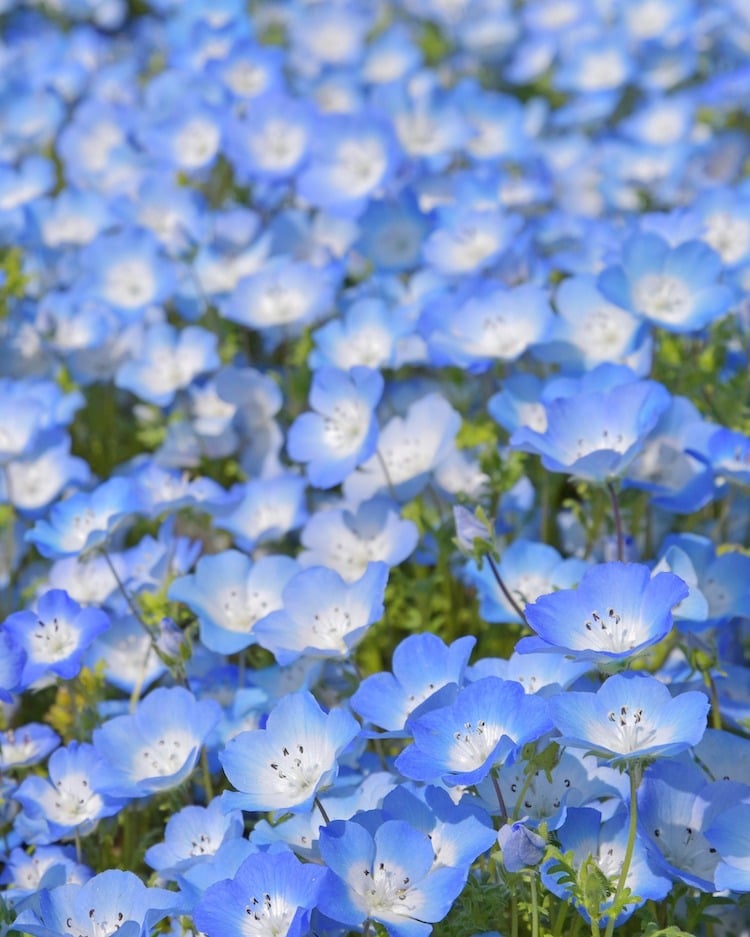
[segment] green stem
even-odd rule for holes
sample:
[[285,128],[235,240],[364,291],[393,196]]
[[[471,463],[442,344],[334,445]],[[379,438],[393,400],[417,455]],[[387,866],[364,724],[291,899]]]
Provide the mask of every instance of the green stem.
[[532,937],[539,937],[539,915],[538,894],[536,874],[529,875],[531,895],[531,909],[532,931]]
[[622,867],[610,910],[605,937],[612,937],[614,930],[619,904],[626,887],[626,883],[632,861],[636,838],[637,822],[637,791],[640,781],[642,770],[640,762],[634,762],[628,769],[630,791],[629,822],[628,838]]
[[511,937],[518,937],[519,924],[518,903],[515,893],[511,891]]
[[204,747],[201,753],[200,761],[204,788],[206,804],[210,803],[214,796],[212,780],[208,760],[207,750]]
[[330,823],[330,819],[319,798],[320,797],[315,796],[314,803],[317,807],[322,817],[325,824],[327,825]]
[[567,917],[568,909],[568,905],[566,901],[560,901],[558,912],[555,918],[552,930],[553,937],[560,937],[563,932],[563,926]]

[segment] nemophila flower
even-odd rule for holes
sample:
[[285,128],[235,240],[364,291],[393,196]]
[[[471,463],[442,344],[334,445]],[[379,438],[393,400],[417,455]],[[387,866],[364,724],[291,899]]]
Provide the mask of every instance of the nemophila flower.
[[6,771],[11,768],[23,767],[40,762],[58,746],[61,740],[58,734],[48,726],[44,724],[31,722],[18,727],[8,729],[0,733],[0,770]]
[[144,856],[146,863],[159,873],[161,879],[174,876],[216,854],[221,845],[244,834],[244,823],[241,811],[224,812],[221,808],[219,799],[215,798],[206,806],[188,805],[170,816],[166,824],[163,841],[149,847]]
[[482,658],[469,668],[467,675],[468,680],[472,681],[488,676],[496,676],[521,683],[527,693],[538,693],[542,696],[549,697],[566,689],[578,679],[590,670],[590,663],[585,659],[573,658],[569,655],[529,652],[519,653],[518,644],[509,659],[499,658]]
[[549,710],[552,721],[561,734],[561,745],[591,751],[613,765],[676,754],[699,742],[705,730],[709,705],[707,697],[700,691],[690,691],[674,697],[663,683],[650,675],[637,672],[629,672],[609,677],[596,693],[568,691],[549,700]]
[[240,488],[242,499],[230,513],[221,512],[214,520],[215,526],[232,534],[237,545],[243,550],[252,551],[257,544],[281,538],[304,523],[307,513],[305,501],[306,480],[288,471],[268,478],[249,481]]
[[92,295],[108,304],[125,317],[135,315],[149,305],[161,303],[168,297],[174,286],[174,275],[171,264],[162,254],[159,243],[150,232],[143,230],[101,235],[82,250],[80,256],[81,267],[85,270]]
[[229,122],[227,126],[226,152],[240,182],[250,182],[259,179],[283,179],[291,177],[297,172],[307,155],[314,130],[313,112],[306,102],[294,99],[277,92],[272,92],[254,99],[249,109],[242,118]]
[[387,793],[382,802],[382,810],[372,812],[369,816],[359,815],[359,820],[372,831],[385,819],[405,820],[415,829],[428,835],[435,855],[435,865],[463,869],[470,867],[473,861],[488,850],[497,841],[489,814],[481,807],[467,799],[456,804],[446,789],[430,785],[424,786],[400,783]]
[[359,220],[360,228],[356,249],[376,268],[381,270],[403,272],[418,266],[421,256],[422,243],[429,229],[428,222],[413,198],[402,192],[399,201],[372,201]]
[[38,896],[42,891],[68,884],[82,884],[92,876],[92,871],[88,866],[76,861],[74,847],[52,846],[34,846],[33,853],[29,853],[18,847],[11,850],[6,857],[6,864],[0,880],[4,886],[4,899],[6,903],[22,910],[26,903],[22,899]]
[[461,688],[451,705],[434,709],[416,716],[406,725],[415,740],[396,758],[395,767],[407,777],[428,782],[441,781],[450,785],[474,785],[488,774],[492,768],[514,758],[522,745],[539,738],[552,728],[545,700],[526,694],[520,684],[494,677],[488,677]]
[[[366,721],[390,732],[404,734],[407,721],[416,711],[423,712],[430,707],[430,700],[440,700],[439,691],[446,687],[453,687],[454,693],[464,682],[464,673],[476,639],[470,636],[461,637],[448,646],[437,635],[427,633],[409,635],[398,644],[393,652],[391,672],[371,674],[363,680],[351,698],[352,709]],[[444,705],[435,701],[434,706]]]
[[360,578],[370,562],[384,562],[390,567],[395,567],[409,556],[416,547],[419,537],[418,529],[412,521],[401,518],[397,504],[387,497],[375,497],[352,509],[347,506],[326,508],[311,515],[300,534],[300,539],[304,548],[297,557],[302,566],[327,566],[349,582]]
[[334,874],[328,881],[319,899],[319,908],[328,918],[351,927],[358,927],[370,920],[382,924],[392,937],[427,937],[432,930],[431,923],[442,920],[464,887],[467,870],[442,866],[435,868],[435,855],[428,836],[401,820],[386,820],[372,833],[357,821],[335,821],[320,830],[320,852],[327,866]]
[[[600,811],[589,807],[570,808],[565,824],[558,831],[562,852],[573,852],[572,865],[577,872],[589,861],[612,883],[608,893],[598,910],[606,918],[606,910],[611,906],[615,888],[624,864],[628,837],[627,815],[623,810],[604,822]],[[671,881],[651,866],[641,840],[636,839],[625,884],[630,890],[632,897],[617,918],[616,925],[625,922],[635,910],[648,900],[660,901],[670,892]],[[579,897],[572,892],[563,872],[553,870],[553,861],[543,864],[541,876],[543,884],[554,894],[573,904],[587,922],[591,918]]]
[[47,438],[45,448],[36,450],[27,457],[15,459],[7,463],[3,474],[0,478],[0,502],[11,503],[20,512],[29,517],[40,516],[65,489],[84,486],[91,481],[91,469],[86,461],[70,454],[72,442],[68,434],[62,429],[51,433]]
[[39,896],[38,906],[24,910],[13,925],[34,937],[47,937],[51,934],[75,934],[84,937],[109,937],[117,932],[127,937],[144,937],[152,932],[153,927],[168,914],[184,912],[184,900],[180,894],[160,888],[148,888],[133,872],[109,869],[96,875],[83,884],[70,884],[43,890]]
[[82,554],[106,542],[117,524],[130,514],[139,512],[140,504],[132,481],[117,476],[102,483],[91,492],[75,494],[53,505],[48,520],[39,520],[27,533],[25,539],[34,544],[43,556],[53,559]]
[[709,463],[708,446],[717,426],[704,419],[692,401],[680,396],[674,396],[669,407],[661,417],[647,439],[643,449],[627,469],[624,479],[625,486],[638,488],[649,492],[651,503],[665,510],[682,514],[699,510],[715,497],[717,488],[715,477]]
[[375,368],[387,367],[395,363],[397,343],[400,339],[413,331],[413,327],[398,310],[391,308],[384,300],[377,298],[368,298],[355,301],[338,317],[327,322],[313,333],[314,348],[309,355],[310,367],[319,368],[327,365],[345,370],[360,366]]
[[83,608],[63,590],[52,590],[43,594],[37,601],[35,611],[30,610],[13,613],[4,623],[4,627],[26,654],[23,676],[24,683],[29,685],[51,673],[67,679],[74,677],[80,669],[84,652],[97,636],[109,628],[110,622],[106,613],[96,608]]
[[562,472],[595,482],[601,482],[620,476],[643,447],[646,437],[669,406],[670,396],[665,387],[653,381],[631,381],[603,391],[586,391],[550,400],[545,406],[547,427],[541,432],[522,426],[512,434],[511,448],[540,455],[543,466],[551,471]]
[[544,340],[553,315],[546,292],[533,284],[524,284],[508,289],[499,288],[492,283],[480,283],[457,294],[438,298],[434,304],[428,305],[420,320],[420,330],[426,339],[431,362],[436,366],[455,365],[477,373],[484,371],[495,361],[515,361],[531,346]]
[[640,831],[654,866],[673,879],[707,892],[714,891],[714,876],[720,856],[705,834],[712,822],[721,815],[734,800],[739,790],[750,792],[750,788],[727,781],[710,782],[706,774],[697,767],[680,761],[657,762],[646,770],[638,792],[638,815]]
[[502,851],[502,861],[508,872],[515,873],[539,864],[543,857],[546,846],[546,840],[521,822],[517,821],[512,823],[508,823],[501,827],[497,835],[497,841]]
[[407,500],[417,495],[428,483],[430,474],[454,449],[454,440],[461,423],[461,416],[441,395],[432,393],[414,402],[409,408],[405,417],[395,416],[382,428],[376,454],[348,476],[344,483],[344,494],[355,504],[387,490],[399,500]]
[[699,631],[712,627],[719,627],[733,617],[745,617],[750,614],[750,557],[740,551],[732,550],[717,554],[714,543],[708,538],[697,534],[685,533],[667,536],[663,545],[663,552],[675,548],[686,556],[697,577],[697,588],[709,604],[705,617],[695,619],[682,615],[678,621],[680,629]]
[[311,913],[317,906],[321,891],[329,873],[321,865],[300,862],[291,851],[261,853],[249,856],[237,870],[233,877],[210,886],[200,898],[193,911],[193,919],[200,931],[210,937],[298,937],[309,931]]
[[198,616],[201,642],[210,650],[225,654],[235,653],[256,642],[255,626],[269,614],[283,606],[282,591],[291,578],[299,569],[298,564],[288,556],[262,556],[255,563],[247,556],[234,549],[201,557],[193,574],[175,579],[169,586],[168,598],[185,603]]
[[647,337],[647,327],[638,317],[605,299],[597,287],[595,278],[591,275],[567,277],[559,286],[555,295],[555,304],[559,315],[552,321],[544,346],[536,352],[546,360],[556,360],[564,365],[591,368],[604,362],[625,363],[635,368],[644,351],[651,349]]
[[361,578],[349,584],[333,570],[323,567],[309,567],[298,572],[285,585],[281,594],[283,606],[280,610],[273,612],[256,624],[254,631],[257,642],[275,655],[277,662],[284,666],[302,655],[344,660],[363,637],[368,627],[383,615],[383,602],[389,571],[385,563],[369,563]]
[[484,211],[463,207],[452,207],[440,210],[440,221],[437,228],[424,242],[423,255],[427,263],[440,273],[454,276],[480,272],[496,262],[502,253],[509,248],[521,225],[520,217],[490,210]]
[[669,572],[661,572],[652,577],[650,569],[640,564],[615,562],[595,565],[586,571],[575,589],[558,591],[540,597],[525,609],[526,619],[538,636],[519,641],[518,651],[556,651],[581,659],[587,659],[603,664],[629,658],[666,637],[672,627],[672,608],[688,596],[689,589],[679,577]]
[[287,438],[287,449],[291,458],[307,464],[307,475],[313,485],[322,488],[330,488],[342,482],[356,466],[371,457],[377,445],[378,425],[374,411],[382,394],[384,382],[379,372],[368,368],[356,367],[347,372],[325,367],[315,371],[309,394],[309,402],[313,412],[306,412],[297,417],[290,427]]
[[176,392],[186,388],[200,375],[217,369],[220,364],[217,348],[218,339],[216,335],[199,326],[190,326],[177,330],[167,323],[161,323],[149,327],[143,331],[137,353],[121,364],[115,376],[115,385],[129,391],[142,399],[157,406],[167,407],[173,402]]
[[255,329],[268,329],[278,327],[301,327],[317,320],[329,310],[333,302],[334,279],[332,270],[326,266],[317,266],[282,256],[271,258],[258,272],[242,278],[228,301],[221,303],[221,311],[224,318]]
[[750,200],[747,196],[747,191],[739,192],[734,188],[719,188],[702,192],[696,202],[695,209],[701,216],[703,223],[703,230],[700,236],[719,254],[724,265],[731,268],[741,267],[750,257]]
[[720,257],[703,242],[695,240],[685,242],[673,248],[657,234],[645,232],[633,235],[623,246],[621,264],[606,268],[599,276],[598,285],[604,296],[612,302],[641,316],[669,331],[678,332],[696,331],[725,314],[729,309],[732,299],[731,289],[717,281],[722,268]]
[[297,194],[311,204],[331,212],[357,216],[363,211],[369,198],[388,182],[396,167],[398,150],[390,125],[371,114],[364,113],[355,115],[330,115],[316,122],[309,158],[305,167],[298,176],[296,186]]
[[238,790],[223,793],[222,798],[227,810],[237,808],[252,811],[280,811],[307,812],[319,792],[332,784],[338,773],[338,757],[359,733],[359,725],[349,713],[342,709],[334,709],[326,713],[308,691],[287,694],[269,713],[265,728],[241,733],[229,741],[219,758],[227,778]]
[[222,116],[220,111],[205,104],[191,101],[189,105],[147,127],[139,136],[146,149],[157,159],[175,171],[193,173],[211,167],[219,152],[222,140]]
[[41,843],[51,843],[63,838],[86,834],[94,829],[100,819],[114,815],[122,809],[123,801],[103,793],[98,786],[98,773],[102,766],[102,760],[92,745],[73,741],[63,748],[59,748],[51,754],[47,768],[48,776],[30,775],[22,781],[13,796],[23,807],[24,815],[35,822],[35,830],[30,841]]
[[97,782],[100,789],[115,796],[142,797],[177,786],[189,776],[195,766],[203,743],[220,718],[221,710],[216,702],[209,699],[197,700],[192,693],[182,687],[156,688],[142,699],[133,713],[112,718],[93,732],[93,744],[103,763]]

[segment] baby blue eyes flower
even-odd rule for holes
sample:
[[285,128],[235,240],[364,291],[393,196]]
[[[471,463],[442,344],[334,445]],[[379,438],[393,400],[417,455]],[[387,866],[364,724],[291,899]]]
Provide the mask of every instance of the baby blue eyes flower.
[[368,919],[382,924],[391,937],[427,937],[432,929],[430,923],[442,920],[465,884],[466,872],[462,869],[435,866],[435,856],[429,837],[401,820],[386,820],[372,833],[357,821],[335,821],[322,829],[320,835],[320,851],[328,867],[334,874],[328,881],[320,899],[320,910],[335,921],[358,928]]
[[527,694],[519,683],[490,676],[463,687],[452,705],[434,709],[413,719],[408,725],[414,740],[396,759],[396,768],[407,777],[417,780],[435,782],[440,780],[450,785],[469,785],[478,783],[496,766],[514,757],[523,744],[537,739],[552,728],[545,699]]
[[21,611],[13,614],[4,622],[4,627],[26,654],[26,660],[23,672],[23,681],[28,685],[50,673],[56,674],[67,679],[74,677],[80,670],[82,656],[91,643],[110,626],[109,618],[101,609],[81,607],[62,590],[52,590],[39,597],[36,611]]
[[255,626],[254,633],[259,644],[274,654],[279,664],[286,665],[303,655],[343,660],[363,637],[369,626],[381,618],[384,608],[383,604],[389,571],[385,563],[369,563],[361,578],[349,584],[334,571],[325,567],[307,567],[288,580],[281,594],[283,608],[268,615]]
[[663,683],[648,674],[630,672],[609,677],[596,693],[567,692],[549,700],[550,715],[554,724],[561,734],[560,744],[590,751],[614,765],[626,764],[647,759],[674,755],[698,743],[705,732],[709,703],[707,697],[700,691],[690,691],[674,697]]
[[300,692],[286,695],[269,714],[265,728],[242,733],[231,740],[219,758],[229,781],[237,788],[239,792],[226,792],[222,797],[228,809],[237,808],[253,811],[286,810],[301,812],[308,810],[320,790],[332,784],[338,773],[337,757],[359,733],[359,725],[349,713],[339,708],[326,714],[309,692]]
[[114,717],[93,733],[94,746],[105,762],[99,780],[100,789],[115,796],[142,797],[174,787],[186,779],[195,766],[203,743],[218,722],[221,714],[220,706],[212,699],[198,700],[183,687],[157,688],[141,700],[133,714]]
[[498,844],[502,850],[504,867],[510,872],[519,872],[526,868],[533,867],[540,862],[544,854],[546,843],[543,837],[536,833],[521,822],[504,824],[499,831],[497,837]]
[[321,891],[329,874],[328,870],[319,865],[302,863],[289,851],[251,855],[243,862],[232,877],[218,882],[208,887],[196,905],[193,915],[196,926],[209,937],[300,937],[309,932],[310,914],[317,905]]
[[623,247],[622,264],[604,269],[597,283],[605,297],[617,305],[645,318],[669,331],[678,332],[697,331],[728,312],[732,299],[732,290],[717,281],[722,266],[720,256],[704,243],[696,240],[686,241],[674,248],[658,235],[650,232],[640,232],[629,239]]
[[129,937],[144,937],[152,932],[153,926],[168,914],[184,911],[184,900],[180,894],[159,888],[147,888],[133,872],[109,869],[81,884],[70,884],[42,891],[38,900],[38,908],[24,910],[14,924],[18,929],[35,937],[49,937],[53,935],[79,935],[83,937],[108,937],[116,933]]
[[287,443],[289,454],[296,461],[307,463],[307,475],[313,485],[322,488],[330,488],[342,482],[354,468],[372,456],[377,445],[378,425],[374,410],[382,394],[384,383],[379,372],[361,367],[352,368],[349,374],[334,368],[324,367],[315,372],[309,396],[313,411],[300,414],[290,428]]
[[576,589],[563,590],[542,596],[526,607],[525,613],[529,624],[539,637],[524,639],[516,646],[519,651],[559,651],[577,659],[594,661],[602,664],[631,657],[666,637],[672,627],[672,608],[689,595],[689,589],[677,575],[665,572],[652,577],[648,567],[638,564],[615,563],[597,564],[586,571]]
[[553,399],[546,404],[546,428],[538,431],[522,425],[511,436],[511,448],[538,454],[545,468],[595,482],[602,482],[621,476],[642,448],[648,434],[668,407],[671,399],[667,389],[653,381],[633,381],[599,390],[589,390]]

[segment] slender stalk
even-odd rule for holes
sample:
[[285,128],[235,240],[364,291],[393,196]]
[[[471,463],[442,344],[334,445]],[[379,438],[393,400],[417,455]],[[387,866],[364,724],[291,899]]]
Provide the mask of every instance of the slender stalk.
[[552,930],[553,937],[561,937],[568,910],[568,905],[566,901],[560,901],[559,905],[558,912],[555,918]]
[[200,759],[203,783],[205,791],[205,796],[206,804],[210,803],[214,796],[212,780],[208,760],[207,750],[204,747],[201,753]]
[[511,937],[518,937],[519,924],[518,903],[515,892],[511,891]]
[[376,450],[375,454],[383,472],[390,494],[394,501],[398,501],[394,484],[393,483],[386,463],[379,450]]
[[105,560],[114,578],[118,588],[134,616],[139,622],[152,640],[153,642],[153,635],[151,630],[143,619],[140,610],[132,597],[126,588],[106,548],[100,547],[101,553]]
[[632,861],[636,838],[637,820],[637,789],[639,785],[641,774],[641,765],[638,761],[630,766],[628,771],[630,792],[629,823],[628,838],[622,867],[613,900],[604,937],[612,937],[614,932],[616,916],[614,912],[618,905],[626,886],[627,879]]
[[532,937],[539,937],[539,909],[538,898],[537,879],[536,874],[531,874],[529,878],[531,894],[531,911]]
[[504,821],[508,821],[508,812],[500,786],[496,771],[496,769],[491,769],[490,774],[496,795],[501,813]]
[[320,797],[315,796],[314,803],[317,807],[322,817],[325,824],[327,825],[330,823],[330,819],[319,798]]
[[497,565],[491,555],[487,554],[486,557],[493,575],[501,591],[508,602],[526,626],[530,627],[525,615],[525,613],[504,582],[500,573]]
[[619,562],[624,562],[625,556],[625,544],[621,513],[616,490],[612,482],[608,481],[606,486],[610,497],[615,527],[617,543],[617,558]]

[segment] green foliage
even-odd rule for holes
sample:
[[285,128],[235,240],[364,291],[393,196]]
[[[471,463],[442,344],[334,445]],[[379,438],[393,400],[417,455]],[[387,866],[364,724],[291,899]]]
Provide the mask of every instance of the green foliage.
[[24,294],[28,279],[23,270],[23,254],[20,248],[15,248],[0,249],[0,320],[8,317],[12,300],[21,298]]
[[481,876],[471,876],[465,888],[446,917],[433,927],[433,937],[467,937],[467,935],[496,930],[507,933],[505,923],[510,919],[510,906],[511,890],[507,882],[502,879],[488,878]]
[[45,716],[45,720],[62,738],[66,744],[72,740],[89,740],[94,729],[101,723],[102,719],[99,708],[100,704],[107,696],[107,685],[105,679],[105,661],[99,661],[93,669],[84,667],[74,679],[58,683],[54,699]]

